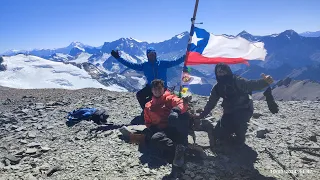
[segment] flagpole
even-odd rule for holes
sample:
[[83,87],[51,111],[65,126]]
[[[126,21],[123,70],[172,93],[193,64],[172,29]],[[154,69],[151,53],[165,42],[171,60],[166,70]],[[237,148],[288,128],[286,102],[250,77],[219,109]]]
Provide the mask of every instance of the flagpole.
[[[186,64],[188,57],[188,53],[190,50],[191,44],[191,40],[194,30],[194,26],[196,18],[197,11],[199,2],[199,0],[196,0],[194,9],[193,16],[191,19],[191,26],[189,34],[189,41],[187,46],[186,57],[185,55],[184,65],[181,73],[181,77],[182,77],[184,69],[186,68]],[[179,97],[181,97],[182,85],[182,79],[180,79],[180,84]]]

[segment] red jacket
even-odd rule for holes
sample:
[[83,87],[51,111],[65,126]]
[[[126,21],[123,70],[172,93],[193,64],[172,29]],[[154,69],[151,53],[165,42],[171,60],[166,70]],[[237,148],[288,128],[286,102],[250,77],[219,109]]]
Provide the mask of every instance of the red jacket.
[[151,101],[147,102],[145,106],[144,113],[145,124],[148,128],[152,125],[156,125],[158,128],[162,129],[166,127],[168,122],[168,117],[172,108],[176,107],[180,107],[181,113],[185,113],[188,109],[188,105],[184,103],[183,104],[183,99],[178,98],[176,95],[172,94],[171,93],[170,91],[166,91],[161,97],[157,98],[153,96]]

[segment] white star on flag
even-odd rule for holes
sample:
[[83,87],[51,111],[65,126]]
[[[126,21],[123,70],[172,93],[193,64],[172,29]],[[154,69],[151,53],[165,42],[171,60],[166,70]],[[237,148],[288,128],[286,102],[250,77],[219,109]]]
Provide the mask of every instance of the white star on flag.
[[[198,42],[199,41],[203,39],[204,38],[199,38],[196,36],[196,32],[195,31],[192,37],[191,42],[191,43],[195,45],[196,47]],[[190,44],[190,41],[189,42]]]

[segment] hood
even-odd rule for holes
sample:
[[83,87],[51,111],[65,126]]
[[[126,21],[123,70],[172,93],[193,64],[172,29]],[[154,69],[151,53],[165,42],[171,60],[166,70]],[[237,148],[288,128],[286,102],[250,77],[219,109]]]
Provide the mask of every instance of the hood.
[[[231,69],[228,65],[223,63],[218,63],[220,64],[217,64],[215,68],[215,72],[216,78],[218,82],[222,82],[223,83],[229,80],[233,77],[233,74]],[[225,71],[226,73],[227,71],[227,74],[223,76],[219,76],[218,77],[217,72],[220,68],[221,69]]]
[[155,52],[156,54],[155,48],[151,47],[148,47],[146,51],[146,55],[150,52]]
[[158,61],[157,58],[157,54],[155,48],[151,47],[148,47],[146,51],[146,57],[149,52],[153,52],[156,53],[156,61]]

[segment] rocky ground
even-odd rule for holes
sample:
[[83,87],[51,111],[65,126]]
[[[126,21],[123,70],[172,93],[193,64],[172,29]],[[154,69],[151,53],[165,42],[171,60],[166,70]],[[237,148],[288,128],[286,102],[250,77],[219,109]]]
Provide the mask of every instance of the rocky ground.
[[[108,109],[109,115],[108,121],[117,124],[127,124],[142,112],[133,93],[126,93],[112,92],[100,89],[85,89],[72,91],[68,90],[49,89],[43,90],[23,90],[4,88],[0,87],[0,179],[11,180],[24,179],[28,180],[45,179],[90,179],[94,180],[117,179],[162,179],[165,175],[170,173],[171,165],[162,163],[158,159],[144,155],[139,150],[137,145],[127,143],[119,138],[119,130],[91,131],[99,126],[92,122],[84,121],[68,128],[65,123],[67,113],[79,107],[95,107]],[[279,101],[280,110],[279,114],[270,114],[265,101],[255,101],[255,113],[249,124],[246,146],[239,149],[235,148],[219,147],[212,151],[206,147],[209,141],[206,134],[202,132],[197,132],[197,143],[204,147],[206,155],[203,160],[199,157],[187,157],[186,171],[183,175],[183,179],[277,179],[281,180],[288,179],[320,179],[320,147],[319,139],[320,131],[320,102],[304,101]],[[208,118],[214,123],[221,116],[221,109],[219,105]],[[194,96],[195,107],[203,107],[208,97]],[[304,150],[290,150],[288,146],[309,148]],[[310,148],[319,148],[311,151]]]

